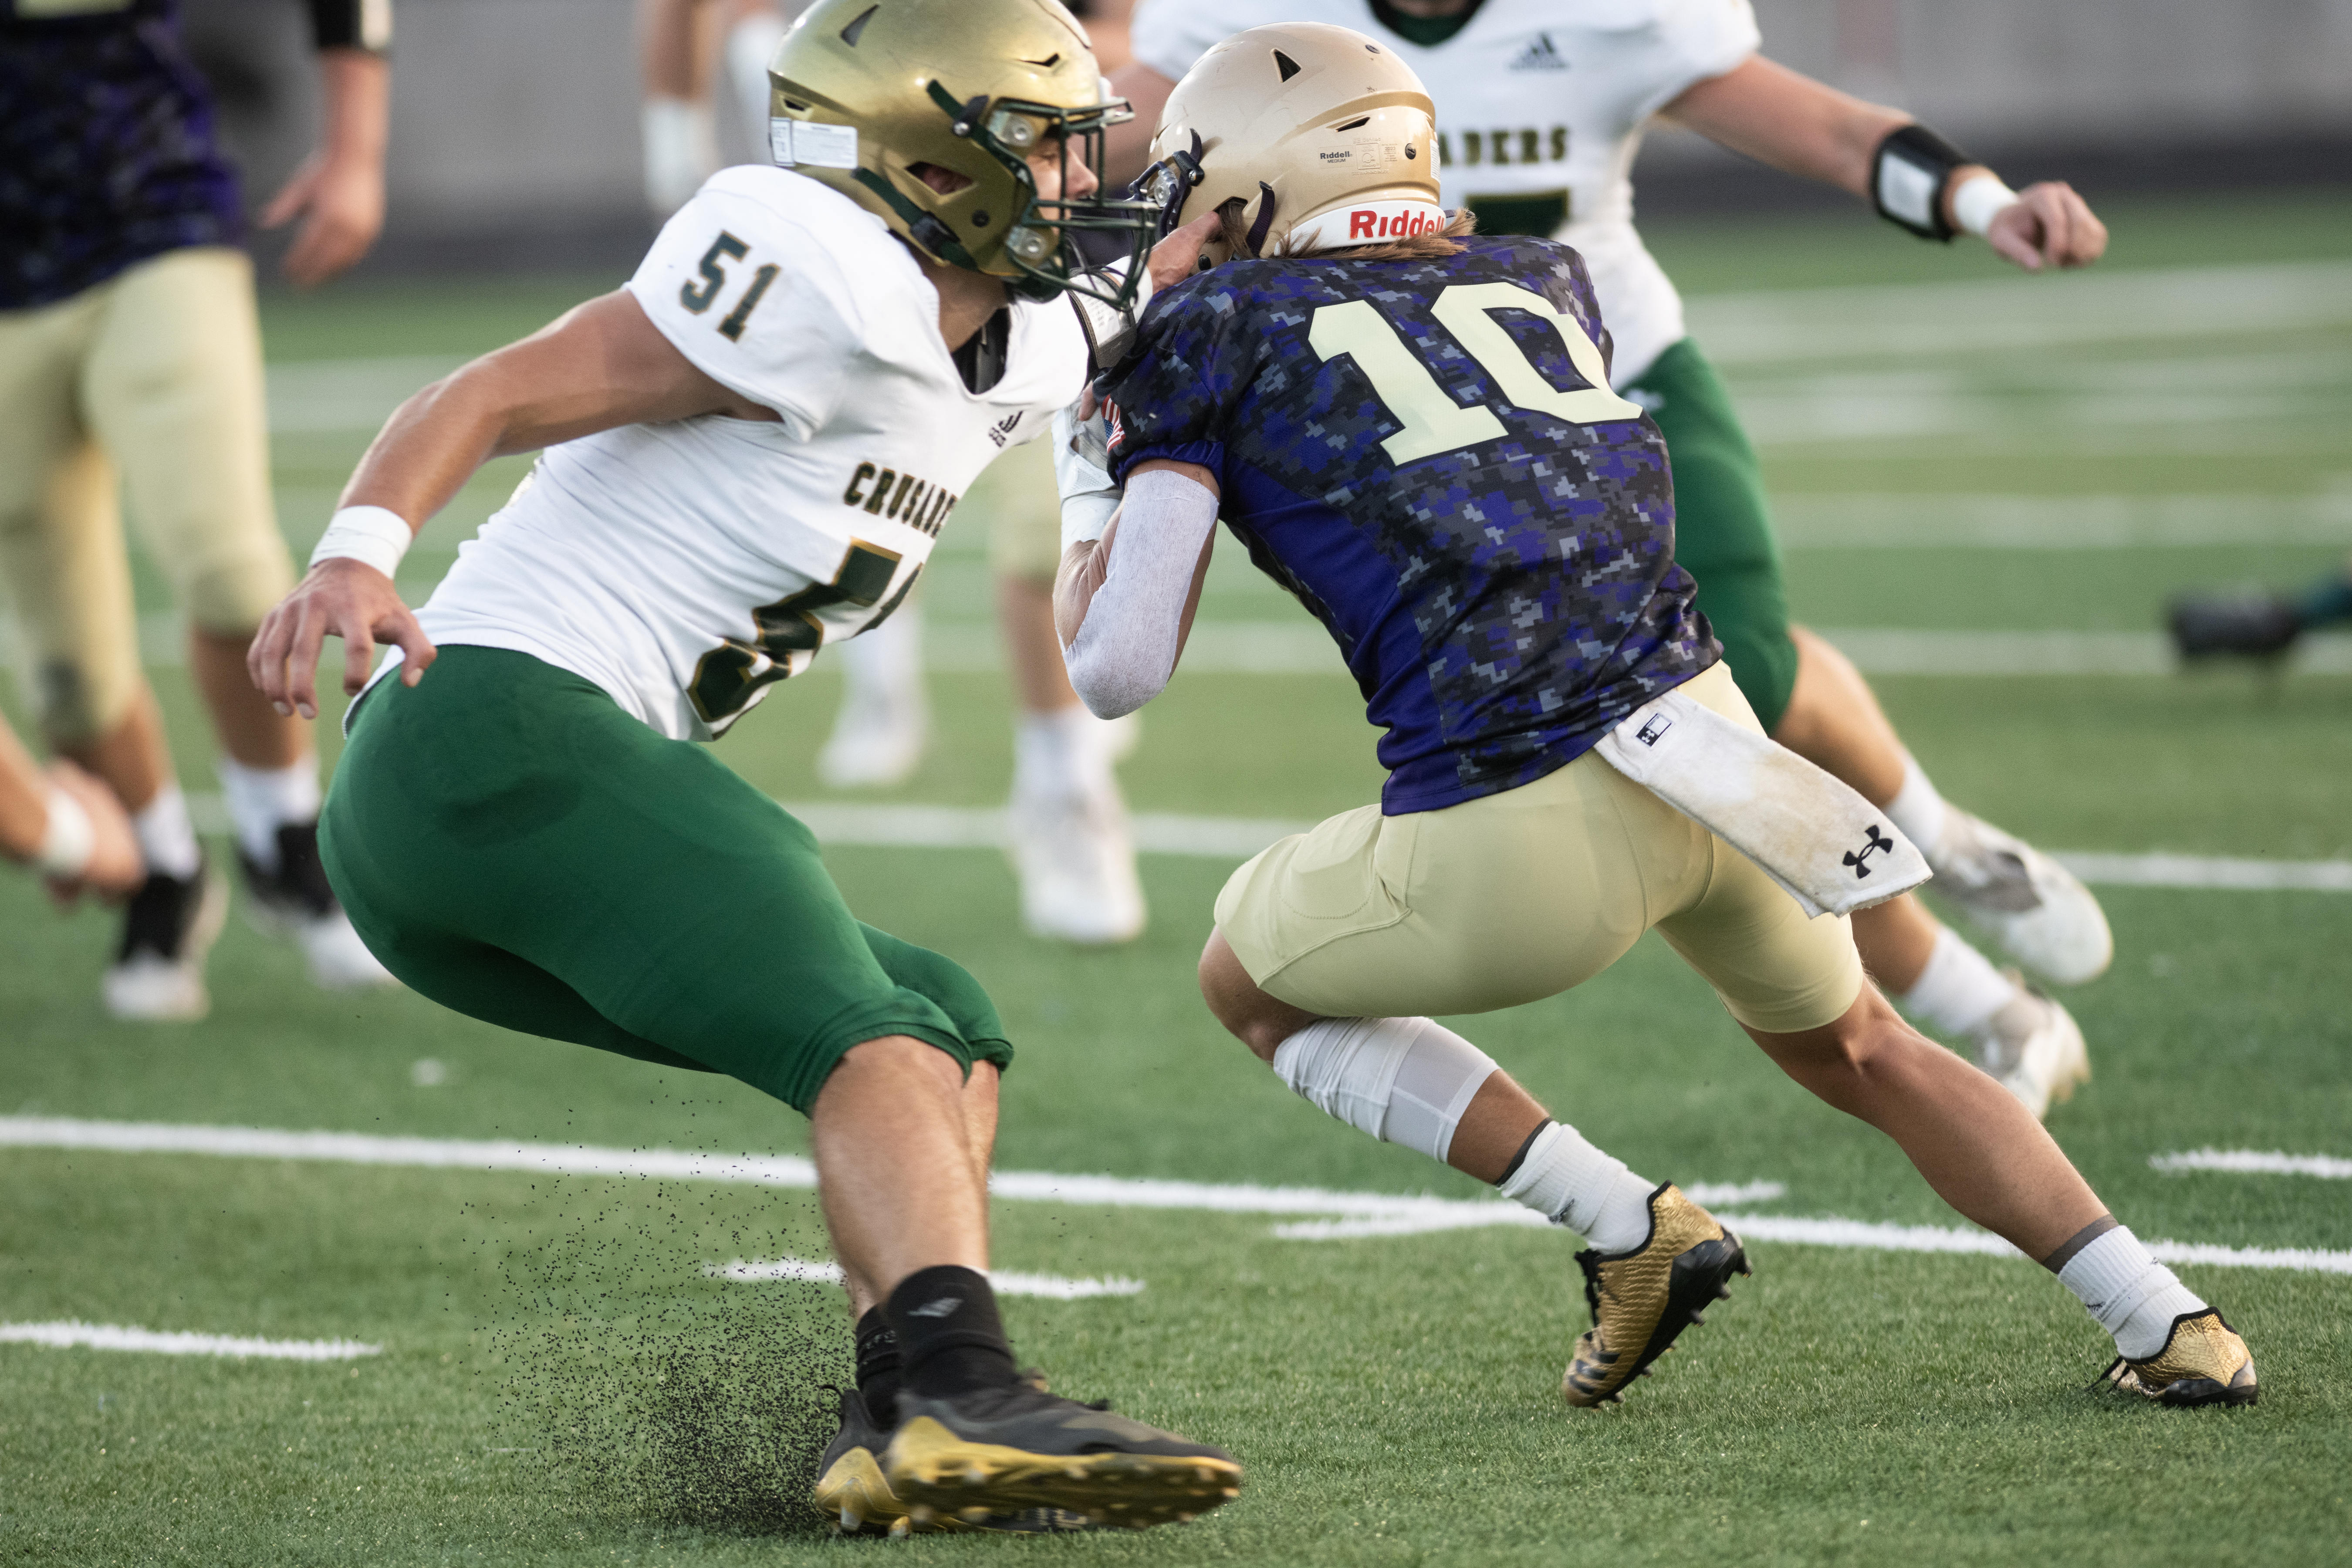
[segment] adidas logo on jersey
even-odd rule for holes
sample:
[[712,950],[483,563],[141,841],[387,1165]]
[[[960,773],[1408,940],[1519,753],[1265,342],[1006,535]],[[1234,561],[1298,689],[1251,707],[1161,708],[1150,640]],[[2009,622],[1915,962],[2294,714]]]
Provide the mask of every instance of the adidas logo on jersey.
[[989,428],[989,437],[995,446],[1002,448],[1021,421],[1024,411],[1016,411],[1003,420]]
[[[903,523],[935,538],[960,497],[926,479],[870,462],[860,462],[842,496],[844,504]],[[1003,427],[1009,427],[1013,421],[1009,419]]]
[[1521,54],[1507,68],[1514,71],[1564,71],[1570,68],[1569,61],[1559,53],[1548,33],[1538,33]]

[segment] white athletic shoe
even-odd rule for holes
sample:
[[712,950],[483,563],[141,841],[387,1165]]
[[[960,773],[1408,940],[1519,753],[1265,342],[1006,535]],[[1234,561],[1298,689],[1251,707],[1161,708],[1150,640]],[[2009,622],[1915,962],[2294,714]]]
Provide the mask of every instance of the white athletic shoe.
[[918,688],[910,698],[901,696],[891,700],[844,701],[832,732],[815,762],[818,774],[826,786],[836,789],[889,788],[905,783],[919,765],[929,741],[928,709]]
[[2047,855],[1975,816],[1948,805],[1945,827],[1936,847],[1920,847],[1936,876],[1929,889],[1957,905],[1972,921],[1987,929],[2016,962],[2057,984],[2082,984],[2105,973],[2113,956],[2113,937],[2099,902],[2079,880]]
[[2062,1005],[2020,980],[2020,994],[1972,1034],[1981,1068],[2003,1085],[2038,1121],[2045,1117],[2052,1100],[2064,1102],[2091,1075],[2084,1039],[2077,1025]]
[[290,942],[304,953],[314,984],[330,991],[351,991],[394,985],[399,982],[365,946],[349,921],[327,879],[318,851],[316,821],[278,828],[278,868],[266,871],[239,847],[238,856],[247,895],[243,906],[247,921],[264,936]]
[[202,863],[194,876],[185,879],[152,872],[126,906],[122,936],[115,962],[102,975],[102,995],[109,1012],[117,1018],[134,1021],[194,1021],[206,1016],[211,1001],[204,976],[206,957],[224,923],[228,899],[226,882]]
[[1034,935],[1088,945],[1108,945],[1129,942],[1142,933],[1147,919],[1129,819],[1115,785],[1107,778],[1097,787],[1060,792],[1016,791],[1009,810],[1010,854],[1021,886],[1024,924]]

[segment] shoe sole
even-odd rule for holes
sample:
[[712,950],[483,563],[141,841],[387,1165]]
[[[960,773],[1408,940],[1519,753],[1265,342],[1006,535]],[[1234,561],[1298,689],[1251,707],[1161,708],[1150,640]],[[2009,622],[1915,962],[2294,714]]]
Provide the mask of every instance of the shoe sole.
[[878,1530],[894,1535],[908,1533],[908,1521],[904,1504],[894,1495],[870,1449],[854,1448],[830,1467],[814,1485],[814,1497],[817,1510],[834,1521],[840,1533],[852,1534]]
[[1727,1282],[1733,1274],[1752,1275],[1740,1241],[1727,1227],[1721,1237],[1702,1241],[1678,1256],[1670,1268],[1668,1300],[1640,1355],[1607,1393],[1596,1394],[1576,1388],[1568,1379],[1573,1375],[1575,1362],[1562,1380],[1562,1394],[1573,1406],[1589,1407],[1622,1403],[1628,1388],[1636,1378],[1647,1375],[1652,1363],[1671,1349],[1685,1329],[1704,1324],[1704,1309],[1730,1296]]
[[2170,1408],[2189,1408],[2217,1405],[2242,1407],[2257,1405],[2259,1396],[2259,1384],[2251,1384],[2242,1388],[2222,1384],[2213,1378],[2179,1379],[2157,1394],[2157,1402]]
[[1081,1515],[1093,1523],[1138,1529],[1190,1520],[1236,1497],[1243,1475],[1238,1463],[1213,1458],[1110,1453],[1055,1456],[964,1439],[927,1415],[900,1426],[885,1456],[886,1479],[892,1492],[905,1502],[915,1529],[932,1527],[952,1521],[974,1525],[990,1516],[1039,1507]]

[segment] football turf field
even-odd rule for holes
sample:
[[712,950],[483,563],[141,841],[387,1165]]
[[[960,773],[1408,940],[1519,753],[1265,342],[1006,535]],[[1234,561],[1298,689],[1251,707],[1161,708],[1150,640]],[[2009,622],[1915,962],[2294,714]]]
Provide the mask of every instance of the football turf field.
[[[835,875],[863,918],[957,956],[990,986],[1017,1040],[998,1158],[1004,1171],[1126,1178],[1083,1188],[1027,1176],[994,1206],[999,1266],[1059,1279],[1005,1306],[1017,1347],[1067,1392],[1232,1448],[1250,1468],[1241,1500],[1190,1527],[1038,1542],[937,1538],[888,1546],[832,1541],[803,1499],[847,1342],[836,1289],[726,1264],[824,1259],[799,1118],[743,1087],[493,1030],[410,995],[323,996],[291,955],[233,921],[212,960],[213,1016],[189,1026],[112,1024],[97,1001],[110,922],[50,919],[27,878],[0,879],[0,1336],[65,1323],[329,1345],[315,1361],[0,1342],[0,1562],[33,1563],[779,1563],[877,1552],[1163,1563],[2342,1562],[2352,1491],[2352,660],[2325,643],[2287,673],[2168,672],[2153,631],[2168,591],[2213,580],[2301,581],[2352,547],[2352,210],[2327,195],[2114,205],[2111,262],[2082,279],[2014,279],[1976,253],[1916,246],[1865,220],[1688,225],[1653,236],[1763,444],[1801,616],[1853,650],[1946,795],[2051,847],[2106,858],[2116,966],[2069,994],[2098,1074],[2050,1128],[2139,1235],[2215,1250],[2180,1271],[2248,1336],[2263,1378],[2254,1410],[2170,1413],[2087,1392],[2109,1343],[2052,1279],[1962,1226],[1884,1140],[1782,1080],[1656,941],[1570,996],[1455,1025],[1635,1170],[1736,1194],[1756,1270],[1618,1411],[1569,1411],[1554,1390],[1585,1310],[1566,1233],[1484,1220],[1476,1184],[1341,1128],[1286,1093],[1204,1014],[1191,976],[1215,890],[1252,836],[1370,800],[1379,783],[1357,698],[1302,614],[1223,551],[1187,668],[1154,707],[1123,782],[1147,828],[1150,933],[1117,952],[1073,952],[1022,935],[1009,869],[983,839],[1010,773],[1005,682],[993,665],[982,539],[950,527],[927,582],[938,743],[919,777],[865,814],[817,813]],[[613,279],[357,284],[268,310],[282,521],[305,550],[377,417],[421,380]],[[782,800],[825,802],[810,764],[839,689],[822,670],[777,691],[719,754]],[[521,469],[502,462],[425,534],[403,581],[420,594]],[[208,742],[183,669],[156,668],[191,794],[212,791]],[[2311,1156],[2273,1170],[2158,1169],[2154,1157],[2210,1149]],[[171,654],[168,603],[142,565],[150,648]],[[763,1155],[695,1169],[617,1150]],[[173,1128],[344,1134],[307,1144]]]

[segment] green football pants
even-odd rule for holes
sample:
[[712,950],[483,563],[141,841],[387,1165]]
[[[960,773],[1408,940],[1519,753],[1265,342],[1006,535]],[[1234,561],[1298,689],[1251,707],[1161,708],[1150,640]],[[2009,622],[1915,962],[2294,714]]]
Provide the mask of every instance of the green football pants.
[[967,1070],[977,1059],[1007,1064],[1013,1051],[983,988],[953,961],[856,921],[824,868],[812,832],[697,744],[661,738],[589,681],[518,651],[446,646],[415,689],[382,681],[362,701],[321,816],[321,855],[331,880],[366,945],[408,986],[452,1009],[509,1028],[676,1067],[727,1073],[806,1112],[839,1057],[863,1040],[908,1035],[943,1049]]
[[1797,672],[1798,656],[1790,633],[1782,563],[1771,525],[1758,457],[1740,426],[1723,384],[1695,343],[1686,337],[1665,351],[1646,373],[1622,390],[1649,411],[1666,439],[1671,463],[1675,505],[1675,558],[1698,584],[1697,607],[1708,617],[1738,685],[1769,733],[1778,728],[1788,706]]

